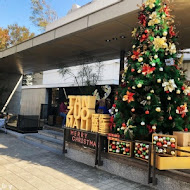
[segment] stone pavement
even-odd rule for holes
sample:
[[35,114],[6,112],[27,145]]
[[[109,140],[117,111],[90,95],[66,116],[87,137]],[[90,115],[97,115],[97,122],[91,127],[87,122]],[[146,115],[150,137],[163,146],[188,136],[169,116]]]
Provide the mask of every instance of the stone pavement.
[[139,190],[137,189],[147,190],[151,189],[151,188],[135,183],[99,170],[80,163],[76,162],[64,157],[63,155],[59,155],[49,152],[45,150],[26,143],[8,134],[0,133],[0,190],[44,190],[93,190],[98,189],[102,190],[106,189],[113,190]]

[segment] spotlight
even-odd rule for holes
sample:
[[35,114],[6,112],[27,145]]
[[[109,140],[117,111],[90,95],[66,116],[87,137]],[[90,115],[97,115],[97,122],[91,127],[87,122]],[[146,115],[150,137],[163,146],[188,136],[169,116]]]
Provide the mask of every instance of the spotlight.
[[114,38],[111,39],[113,40],[118,40],[116,37]]
[[108,40],[104,40],[107,42],[111,42],[111,40],[107,39]]
[[126,38],[126,36],[122,35],[119,37],[122,39]]

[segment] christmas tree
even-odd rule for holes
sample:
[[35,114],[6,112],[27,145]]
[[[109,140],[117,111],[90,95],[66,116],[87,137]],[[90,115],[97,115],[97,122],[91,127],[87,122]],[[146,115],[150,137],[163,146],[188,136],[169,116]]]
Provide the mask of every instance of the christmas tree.
[[182,60],[177,55],[176,45],[177,37],[177,33],[175,32],[174,17],[170,14],[171,12],[165,0],[147,0],[140,8],[138,17],[139,21],[139,26],[133,30],[132,34],[133,40],[132,52],[127,55],[127,65],[124,71],[120,87],[116,93],[115,99],[115,103],[112,108],[112,114],[114,114],[111,119],[113,126],[113,132],[125,135],[126,138],[137,139],[144,139],[154,132],[159,132],[172,134],[173,131],[186,131],[190,130],[188,106],[188,96],[190,96],[190,88],[185,83],[186,80],[184,72],[180,66],[182,64]]

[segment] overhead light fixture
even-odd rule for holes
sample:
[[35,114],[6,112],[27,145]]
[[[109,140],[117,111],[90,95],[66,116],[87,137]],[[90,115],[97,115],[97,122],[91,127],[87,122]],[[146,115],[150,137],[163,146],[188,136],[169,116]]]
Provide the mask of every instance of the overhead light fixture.
[[126,38],[126,36],[122,35],[119,37],[122,39]]
[[104,41],[108,42],[112,42],[111,41],[110,39],[108,39]]
[[117,37],[115,37],[111,39],[115,40],[119,40],[118,39]]

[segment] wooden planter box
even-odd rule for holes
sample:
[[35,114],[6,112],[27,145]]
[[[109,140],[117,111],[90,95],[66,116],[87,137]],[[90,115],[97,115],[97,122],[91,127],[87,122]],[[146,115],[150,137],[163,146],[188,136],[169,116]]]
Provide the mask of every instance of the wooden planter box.
[[[123,141],[116,138],[110,137],[108,137],[108,153],[113,154],[129,157],[132,157],[132,152],[133,148],[132,144],[133,146],[132,142],[128,141]],[[114,140],[109,140],[112,139]]]
[[190,169],[190,157],[172,157],[157,155],[157,159],[156,157],[157,163],[157,169],[162,170],[180,169]]
[[[184,157],[182,156],[186,157],[185,156],[190,157],[190,153],[183,152],[179,151],[177,151],[177,155],[181,157]],[[190,151],[190,146],[186,147],[182,147],[178,146],[178,149],[188,151]]]
[[[157,134],[153,134],[152,137],[152,142],[155,146],[156,144],[156,152],[161,155],[172,156],[177,156],[177,151],[168,149],[166,148],[177,148],[177,137],[173,135],[169,135]],[[170,147],[173,145],[175,147]]]

